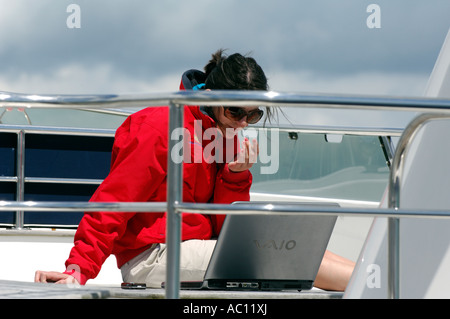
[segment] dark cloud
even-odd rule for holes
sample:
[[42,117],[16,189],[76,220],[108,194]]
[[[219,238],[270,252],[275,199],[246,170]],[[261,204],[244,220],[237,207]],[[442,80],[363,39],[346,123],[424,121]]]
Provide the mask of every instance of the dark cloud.
[[[430,72],[449,27],[450,2],[443,0],[435,0],[431,6],[428,1],[392,0],[375,1],[381,7],[381,29],[369,29],[366,24],[367,15],[366,8],[372,1],[351,0],[339,1],[327,0],[309,1],[287,0],[235,0],[221,1],[199,0],[190,2],[174,0],[157,1],[149,0],[109,1],[73,0],[11,1],[4,0],[0,2],[7,19],[0,19],[0,60],[6,62],[0,65],[0,71],[3,77],[16,77],[20,74],[50,74],[56,70],[74,64],[94,69],[99,65],[108,65],[111,69],[111,75],[121,76],[148,81],[169,74],[179,73],[188,68],[202,68],[212,52],[219,48],[229,48],[231,52],[238,51],[244,53],[251,52],[268,72],[281,70],[314,72],[323,76],[336,76],[367,72],[396,72],[422,74]],[[65,12],[70,3],[77,3],[81,9],[81,29],[67,29],[66,20],[70,13]]]

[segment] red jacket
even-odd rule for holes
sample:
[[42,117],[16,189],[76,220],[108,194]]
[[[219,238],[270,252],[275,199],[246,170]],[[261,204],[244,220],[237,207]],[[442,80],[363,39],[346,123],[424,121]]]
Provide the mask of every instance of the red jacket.
[[[111,171],[92,197],[91,201],[111,202],[120,201],[127,202],[166,201],[166,182],[168,143],[168,107],[149,107],[128,117],[116,132],[112,153]],[[81,284],[97,276],[103,263],[110,254],[115,254],[119,268],[128,261],[150,247],[154,243],[165,243],[166,221],[165,213],[128,213],[102,212],[100,213],[85,213],[75,234],[74,245],[66,262],[67,269],[79,269],[79,280]],[[202,157],[202,163],[194,162],[194,155],[203,150],[210,140],[199,136],[208,128],[215,127],[215,123],[211,118],[200,111],[199,107],[185,107],[184,126],[190,132],[191,163],[183,163],[183,201],[198,203],[228,203],[248,200],[252,177],[249,171],[235,173],[228,170],[228,165],[221,163],[210,163]],[[195,239],[208,239],[219,234],[224,219],[224,215],[191,214],[183,213],[182,218],[182,240]],[[194,123],[201,119],[201,133],[194,134]],[[239,147],[235,138],[235,146]]]

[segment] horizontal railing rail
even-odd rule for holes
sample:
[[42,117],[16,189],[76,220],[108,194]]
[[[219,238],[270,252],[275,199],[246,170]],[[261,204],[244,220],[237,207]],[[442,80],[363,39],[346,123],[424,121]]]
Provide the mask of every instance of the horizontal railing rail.
[[[290,125],[274,125],[266,126],[255,124],[250,127],[250,129],[275,129],[281,132],[315,133],[332,134],[364,135],[375,136],[399,136],[403,133],[403,128],[387,127],[367,127],[344,125],[337,126],[321,125],[302,125],[298,124]],[[23,130],[25,133],[46,134],[66,135],[85,136],[114,137],[115,130],[111,129],[99,129],[87,128],[65,127],[44,126],[28,125],[19,125],[1,124],[0,122],[0,132],[17,133]]]
[[[267,201],[267,203],[247,204],[203,204],[182,202],[184,203],[173,205],[177,211],[185,213],[198,213],[239,215],[260,214],[267,214],[290,215],[294,214],[354,216],[365,217],[398,217],[421,218],[425,217],[432,218],[445,218],[450,217],[450,210],[437,210],[386,208],[332,207],[326,206],[310,205],[303,203],[296,205],[291,203],[287,204],[275,201]],[[7,211],[21,210],[28,212],[59,212],[63,213],[74,212],[118,212],[151,213],[166,212],[167,208],[167,202],[150,202],[146,203],[132,202],[69,202],[29,201],[0,201],[0,212]]]
[[202,105],[219,106],[230,103],[237,106],[246,106],[250,105],[312,107],[347,109],[387,110],[423,112],[438,112],[450,110],[449,99],[423,98],[373,97],[360,96],[320,95],[257,91],[179,91],[174,93],[115,95],[35,95],[0,92],[0,107],[33,108],[65,108],[88,109],[123,108],[137,107],[179,105]]
[[[217,91],[213,92],[195,91],[181,91],[173,93],[142,95],[54,95],[20,94],[0,91],[0,107],[97,109],[160,106],[169,106],[169,135],[174,129],[183,127],[183,105],[204,105],[217,106],[224,105],[247,106],[251,105],[293,107],[303,107],[372,110],[423,112],[438,114],[450,114],[450,100],[442,99],[345,96],[310,95],[287,93],[252,91]],[[182,164],[169,160],[167,176],[167,203],[74,203],[24,202],[22,198],[14,202],[0,201],[0,211],[9,210],[35,211],[52,209],[60,211],[70,210],[95,211],[167,211],[167,261],[166,298],[179,298],[179,261],[181,234],[181,215],[182,211],[217,213],[294,213],[309,213],[341,215],[345,214],[378,216],[382,215],[396,220],[395,227],[389,227],[389,237],[398,237],[398,217],[409,217],[424,216],[442,218],[450,216],[449,212],[433,211],[404,211],[395,206],[388,209],[311,208],[301,207],[273,206],[243,207],[230,205],[196,204],[183,203],[181,199],[182,189]],[[402,161],[396,161],[396,165],[391,170],[391,185],[395,185],[391,190],[390,198],[394,198],[398,188],[396,171],[400,169]],[[398,282],[398,271],[391,273],[389,279],[394,282]],[[169,139],[169,150],[180,141]],[[395,242],[396,247],[390,249],[395,253],[398,260],[398,242]],[[398,297],[398,284],[397,291],[388,295]],[[394,268],[389,265],[389,271]],[[390,259],[389,263],[396,262]]]
[[86,128],[64,127],[41,126],[31,125],[18,125],[0,124],[0,132],[18,133],[23,131],[27,133],[44,134],[68,135],[85,136],[113,137],[115,133],[115,130],[107,129],[92,129]]

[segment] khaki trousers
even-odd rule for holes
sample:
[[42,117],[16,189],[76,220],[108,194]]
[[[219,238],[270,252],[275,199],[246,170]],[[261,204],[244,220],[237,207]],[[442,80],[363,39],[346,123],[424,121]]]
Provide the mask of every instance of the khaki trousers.
[[[166,244],[153,244],[150,248],[132,259],[121,267],[122,277],[124,282],[146,283],[147,287],[152,288],[161,288],[161,283],[166,281]],[[216,240],[189,240],[181,243],[180,258],[180,281],[199,281],[203,280],[204,275],[216,243]]]

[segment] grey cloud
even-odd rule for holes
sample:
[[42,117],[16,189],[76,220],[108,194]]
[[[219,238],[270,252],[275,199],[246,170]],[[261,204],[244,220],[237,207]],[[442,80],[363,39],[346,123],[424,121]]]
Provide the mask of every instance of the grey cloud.
[[[113,1],[71,0],[13,1],[2,0],[0,4],[8,17],[0,20],[0,61],[8,61],[0,65],[1,75],[14,77],[18,74],[49,74],[54,70],[75,63],[89,69],[103,64],[112,68],[111,76],[122,76],[149,81],[167,74],[181,73],[186,68],[202,68],[212,52],[221,47],[244,53],[251,52],[269,73],[275,70],[306,71],[325,76],[335,76],[366,72],[400,72],[413,74],[430,72],[449,26],[450,2],[443,0],[434,0],[432,5],[426,0],[386,0],[372,1],[350,0],[341,1],[325,0],[309,1],[287,0],[236,0],[218,1],[202,0],[190,1],[166,0],[162,1],[144,0]],[[366,25],[366,6],[374,2],[380,5],[382,29],[368,29]],[[68,29],[66,25],[67,7],[70,3],[77,3],[81,9],[81,29]]]

